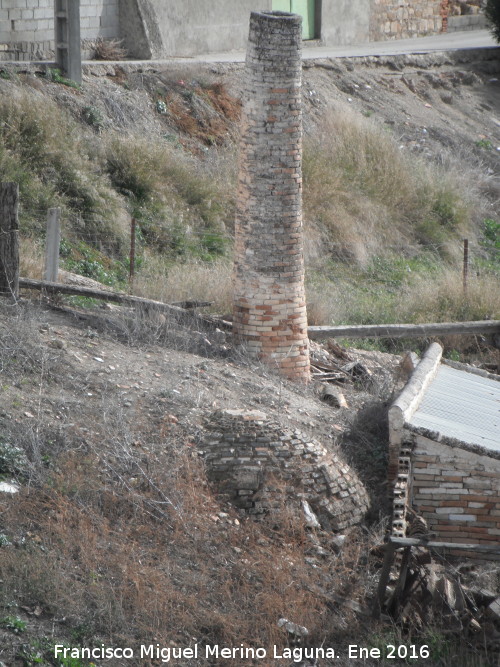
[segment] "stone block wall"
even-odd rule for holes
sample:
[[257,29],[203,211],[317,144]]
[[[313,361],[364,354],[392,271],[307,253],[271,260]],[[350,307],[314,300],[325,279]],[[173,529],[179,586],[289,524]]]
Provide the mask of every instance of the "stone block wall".
[[[11,60],[26,61],[53,58],[54,54],[54,0],[0,0],[0,60]],[[81,34],[82,40],[92,40],[98,37],[114,38],[119,36],[119,0],[80,0],[81,26]]]
[[436,34],[446,29],[446,18],[448,14],[447,0],[408,0],[397,2],[393,0],[372,0],[370,26],[370,41],[376,41],[392,39],[401,39]]
[[302,214],[302,178],[301,167],[302,145],[301,92],[301,17],[278,12],[252,12],[250,20],[250,31],[246,65],[246,85],[241,126],[240,160],[235,233],[234,295],[233,300],[233,329],[237,343],[243,343],[252,355],[274,365],[289,379],[309,379],[309,356],[304,278]]
[[80,22],[81,38],[85,40],[92,40],[101,37],[105,39],[119,38],[120,34],[119,19],[119,0],[80,0]]
[[473,30],[488,29],[490,25],[485,15],[483,14],[469,14],[471,15],[455,16],[449,16],[447,22],[447,32],[468,31]]
[[417,510],[427,521],[431,530],[444,541],[468,543],[497,543],[500,537],[500,459],[495,456],[490,456],[472,450],[435,441],[418,434],[414,436],[414,446],[412,454],[412,502]]
[[298,431],[287,430],[268,420],[264,413],[256,411],[226,410],[213,413],[207,421],[204,439],[201,445],[205,458],[208,476],[222,492],[227,493],[235,504],[250,514],[268,513],[285,501],[303,499],[308,501],[325,529],[342,530],[361,521],[368,508],[369,503],[367,493],[357,475],[342,459],[340,455],[329,452],[318,442],[308,438]]

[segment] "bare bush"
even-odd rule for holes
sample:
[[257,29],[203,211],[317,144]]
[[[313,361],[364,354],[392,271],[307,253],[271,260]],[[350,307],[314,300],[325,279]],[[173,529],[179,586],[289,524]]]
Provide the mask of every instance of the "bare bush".
[[123,48],[123,41],[116,39],[105,39],[100,37],[95,40],[93,47],[93,60],[114,61],[119,61],[124,60],[127,56],[127,52],[125,48]]

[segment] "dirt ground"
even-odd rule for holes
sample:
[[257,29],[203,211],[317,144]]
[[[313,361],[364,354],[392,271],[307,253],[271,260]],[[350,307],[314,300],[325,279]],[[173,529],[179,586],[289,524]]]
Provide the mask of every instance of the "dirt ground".
[[[197,455],[205,418],[215,409],[257,408],[288,428],[297,428],[332,449],[340,449],[370,490],[373,507],[370,525],[376,525],[386,511],[386,442],[385,408],[398,389],[400,356],[351,349],[346,352],[369,371],[364,382],[347,382],[341,387],[349,408],[337,408],[320,400],[321,383],[318,379],[305,388],[285,381],[272,370],[247,358],[243,352],[232,350],[224,332],[187,324],[181,325],[118,309],[99,309],[81,316],[48,308],[35,297],[13,316],[9,309],[0,311],[2,394],[0,421],[3,438],[24,444],[32,460],[50,470],[60,451],[87,452],[91,446],[112,467],[118,439],[150,459],[164,443]],[[490,174],[494,200],[500,169],[500,60],[497,52],[310,61],[304,64],[305,132],[320,120],[324,109],[352,107],[386,127],[401,142],[401,148],[442,161],[444,155],[464,156]],[[185,92],[204,82],[219,83],[236,99],[242,90],[242,65],[175,65],[134,67],[126,64],[88,66],[82,91],[43,82],[44,94],[49,86],[54,97],[79,118],[88,106],[99,107],[102,122],[124,132],[131,128],[152,137],[180,131],[173,119],[154,111],[158,96],[172,95],[182,104],[190,102]],[[224,539],[241,549],[236,533],[238,516],[230,506],[213,504],[214,526],[209,547],[214,561],[228,558]],[[43,614],[38,622],[36,608],[16,611],[31,625],[35,636],[37,623],[45,634],[56,621]],[[26,640],[5,629],[0,636],[0,662]],[[340,363],[325,347],[313,345],[313,360]],[[42,93],[42,85],[33,70],[21,75],[25,84]],[[227,125],[214,125],[219,133],[233,132],[237,104],[231,107]],[[327,589],[329,584],[328,563],[320,570]],[[9,83],[0,78],[0,92],[10,90]],[[198,108],[202,120],[213,112]],[[15,496],[0,500],[15,504]],[[196,134],[192,142],[204,140]]]

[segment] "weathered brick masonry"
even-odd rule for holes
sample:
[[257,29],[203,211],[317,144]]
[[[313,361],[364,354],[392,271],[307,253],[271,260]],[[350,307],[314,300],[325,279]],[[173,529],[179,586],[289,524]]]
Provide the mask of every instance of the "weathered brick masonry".
[[265,414],[258,411],[225,410],[213,413],[207,421],[204,439],[202,443],[209,478],[216,483],[220,490],[228,494],[236,505],[252,514],[266,513],[286,502],[303,499],[308,501],[325,528],[338,531],[360,522],[368,507],[368,496],[356,473],[344,462],[339,454],[326,451],[325,447],[296,430],[287,430],[268,420]]
[[415,370],[406,386],[389,410],[389,480],[394,490],[392,535],[404,538],[407,528],[407,508],[411,507],[426,520],[430,533],[439,541],[466,544],[497,544],[500,535],[500,442],[497,429],[500,386],[497,378],[477,369],[466,367],[452,368],[451,363],[441,364],[441,348],[435,342],[428,350]]
[[444,443],[438,443],[422,435],[414,434],[412,454],[412,484],[411,495],[414,504],[427,521],[431,530],[447,541],[469,543],[494,543],[500,539],[500,461],[498,452],[488,456],[474,451]]
[[246,86],[242,122],[235,248],[233,326],[236,342],[244,343],[253,355],[274,364],[289,378],[307,380],[309,376],[309,355],[305,296],[302,229],[302,184],[301,163],[302,141],[301,96],[301,18],[295,15],[276,12],[252,12],[250,20],[250,31],[246,65]]

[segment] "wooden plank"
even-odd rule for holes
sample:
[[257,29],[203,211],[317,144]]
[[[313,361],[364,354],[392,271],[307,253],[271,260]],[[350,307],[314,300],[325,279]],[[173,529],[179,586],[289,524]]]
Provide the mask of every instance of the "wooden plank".
[[500,545],[456,543],[452,542],[430,541],[425,539],[413,538],[400,538],[391,536],[389,539],[389,543],[397,547],[400,546],[405,547],[422,546],[429,549],[442,550],[451,549],[469,551],[480,553],[497,554],[500,556]]
[[315,340],[329,337],[346,338],[400,338],[421,337],[425,338],[442,335],[491,334],[500,332],[500,320],[484,320],[483,321],[415,324],[360,325],[330,326],[312,326],[308,327],[309,338]]
[[384,604],[387,585],[388,584],[396,546],[390,540],[386,546],[384,561],[382,567],[375,600],[372,611],[372,615],[374,619],[378,619],[380,616],[381,610]]

